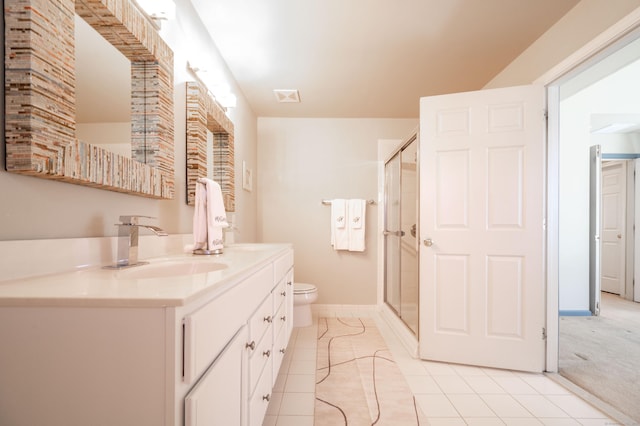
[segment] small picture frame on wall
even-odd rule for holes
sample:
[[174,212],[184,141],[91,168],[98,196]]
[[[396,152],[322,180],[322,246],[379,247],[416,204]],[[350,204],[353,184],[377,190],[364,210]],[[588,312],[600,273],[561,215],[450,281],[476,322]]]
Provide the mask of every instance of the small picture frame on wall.
[[248,168],[247,169],[246,162],[243,161],[243,189],[248,191],[251,192],[252,190],[252,170]]

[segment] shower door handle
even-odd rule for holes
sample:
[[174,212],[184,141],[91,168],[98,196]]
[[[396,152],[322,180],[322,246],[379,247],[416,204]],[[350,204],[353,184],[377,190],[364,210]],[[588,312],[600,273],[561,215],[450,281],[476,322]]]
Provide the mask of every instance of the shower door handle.
[[392,235],[402,237],[405,235],[405,232],[401,230],[399,231],[393,231],[385,230],[383,233],[384,236]]

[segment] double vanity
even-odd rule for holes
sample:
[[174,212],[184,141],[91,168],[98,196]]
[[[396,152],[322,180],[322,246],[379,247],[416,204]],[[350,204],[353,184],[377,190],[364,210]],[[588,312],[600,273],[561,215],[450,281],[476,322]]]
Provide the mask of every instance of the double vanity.
[[93,266],[65,272],[0,281],[0,425],[151,425],[261,425],[292,329],[293,297],[293,249],[287,244],[239,244],[226,247],[221,256],[200,256],[177,254],[146,259],[148,264],[127,269],[111,270]]

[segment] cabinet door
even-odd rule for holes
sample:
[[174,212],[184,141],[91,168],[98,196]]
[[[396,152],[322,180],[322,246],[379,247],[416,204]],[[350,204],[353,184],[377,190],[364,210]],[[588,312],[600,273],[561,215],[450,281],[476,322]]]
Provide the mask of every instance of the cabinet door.
[[185,398],[185,426],[193,426],[214,425],[229,426],[246,424],[246,388],[243,384],[245,360],[245,346],[247,338],[247,332],[246,325],[242,327],[213,363],[194,387]]

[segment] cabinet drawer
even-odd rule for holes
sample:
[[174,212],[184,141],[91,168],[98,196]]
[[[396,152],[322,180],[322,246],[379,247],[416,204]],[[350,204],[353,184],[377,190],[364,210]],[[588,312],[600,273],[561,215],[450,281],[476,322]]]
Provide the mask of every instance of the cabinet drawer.
[[293,290],[292,286],[287,285],[287,281],[286,278],[283,278],[274,289],[273,295],[274,301],[274,311],[277,311],[285,300],[288,293]]
[[274,336],[277,336],[286,323],[289,319],[287,316],[287,310],[286,303],[281,303],[276,314],[274,315],[273,324],[274,332]]
[[273,368],[273,384],[274,386],[283,360],[287,349],[287,339],[288,341],[287,331],[286,327],[282,327],[279,331],[274,341],[272,366]]
[[247,319],[270,291],[272,284],[272,267],[269,265],[191,314],[184,317],[184,356],[183,363],[185,383],[190,383],[197,379],[226,345],[241,325],[246,323]]
[[266,365],[269,364],[273,355],[273,350],[272,346],[273,344],[272,327],[269,327],[262,340],[256,343],[256,348],[250,353],[249,364],[249,384],[250,382],[249,390],[252,392],[258,380]]
[[259,342],[274,320],[273,313],[272,295],[270,293],[249,320],[249,332],[250,336],[248,340],[252,341]]
[[272,395],[272,384],[271,369],[265,369],[259,380],[255,390],[250,399],[249,404],[249,426],[261,426]]
[[293,266],[294,258],[293,250],[290,250],[284,255],[280,257],[274,261],[274,274],[275,282],[279,282]]
[[293,328],[293,313],[294,291],[293,287],[294,277],[294,272],[292,268],[287,274],[286,278],[285,278],[288,290],[287,295],[285,303],[286,311],[286,316],[287,320],[286,323],[287,331],[287,335],[290,336]]

